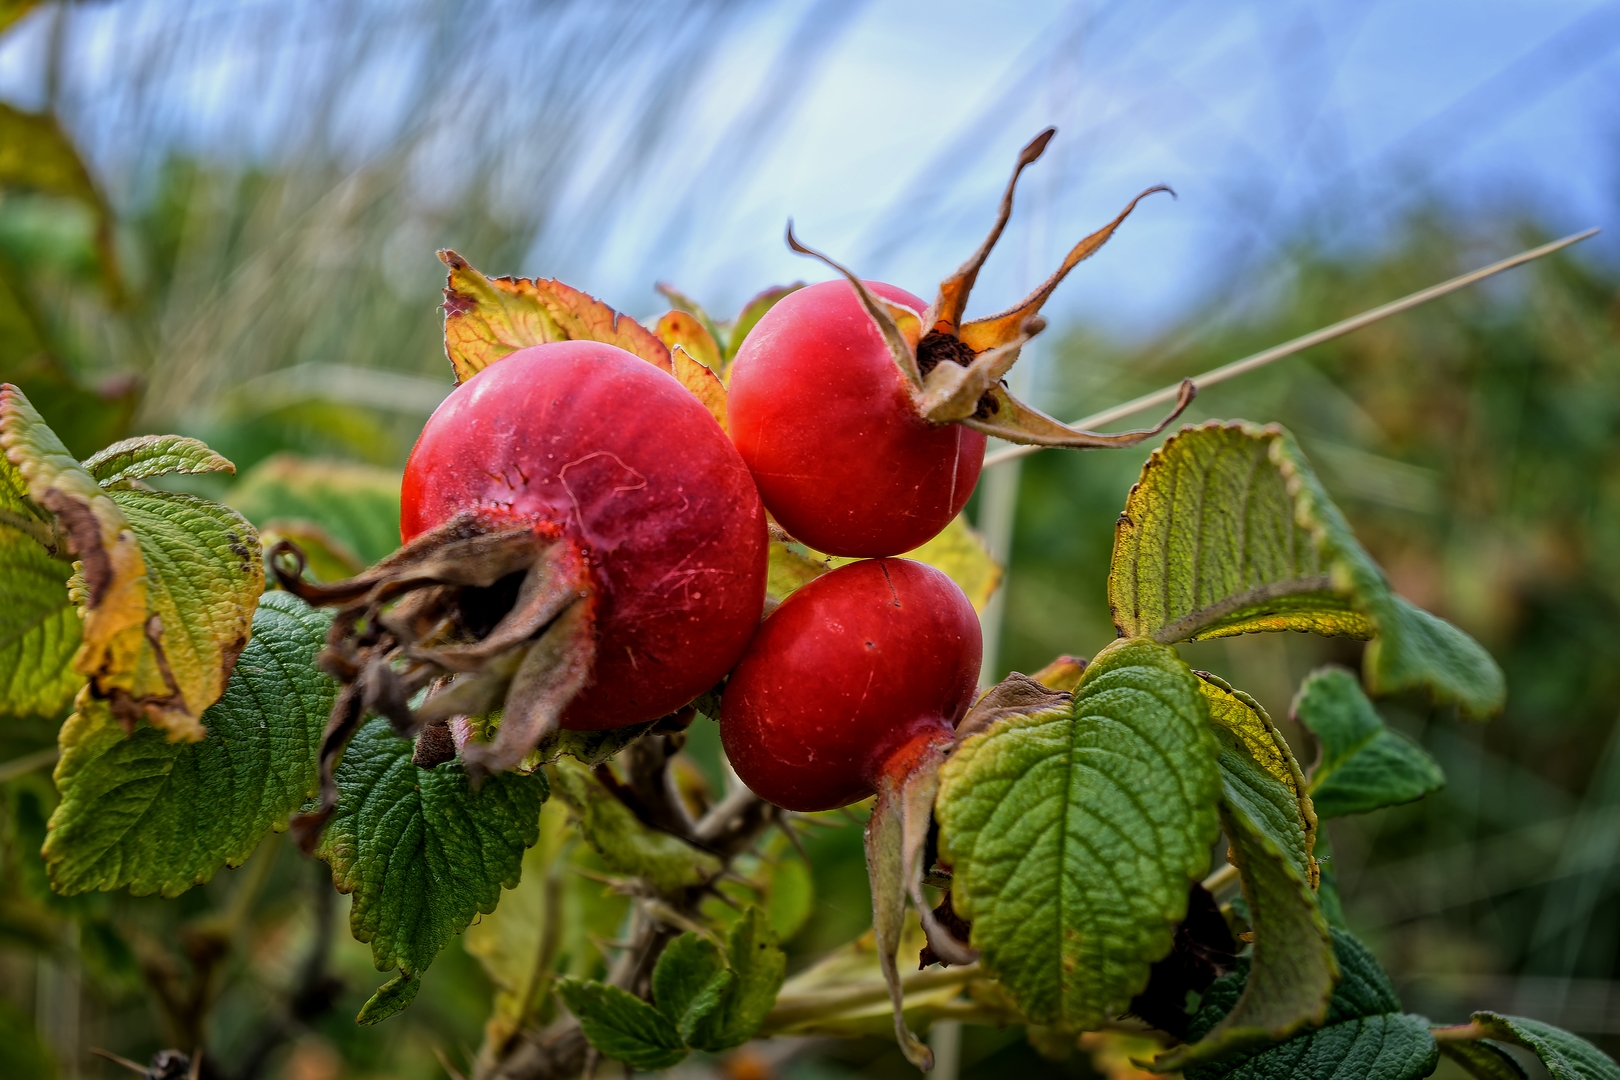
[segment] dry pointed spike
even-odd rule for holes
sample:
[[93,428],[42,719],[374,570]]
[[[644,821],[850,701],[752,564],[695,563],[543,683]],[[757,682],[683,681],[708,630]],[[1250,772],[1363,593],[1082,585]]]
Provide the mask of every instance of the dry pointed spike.
[[970,322],[960,327],[959,338],[976,353],[1011,342],[1021,335],[1035,333],[1038,329],[1030,328],[1040,309],[1057,286],[1076,265],[1096,252],[1110,237],[1141,200],[1154,193],[1163,191],[1175,196],[1174,190],[1165,185],[1156,185],[1140,193],[1107,225],[1081,240],[1067,255],[1058,269],[1050,278],[1016,306],[996,315]]
[[925,317],[925,324],[934,332],[956,335],[970,294],[982,265],[999,239],[1010,217],[1016,185],[1023,170],[1041,156],[1057,129],[1049,126],[1023,148],[1004,192],[996,220],[983,243],[955,273],[941,282],[937,296]]
[[1020,402],[999,384],[988,390],[1000,407],[987,418],[970,417],[959,422],[964,426],[1014,443],[1047,447],[1090,448],[1123,448],[1133,446],[1158,434],[1181,414],[1196,396],[1197,386],[1191,379],[1182,382],[1178,399],[1173,410],[1153,428],[1119,433],[1098,433],[1072,428]]
[[802,244],[796,237],[790,219],[786,232],[786,241],[791,250],[816,258],[843,274],[852,285],[862,305],[879,330],[901,374],[910,386],[919,388],[924,384],[917,362],[915,345],[906,340],[890,311],[891,305],[877,299],[854,273],[825,255]]
[[589,681],[595,657],[594,620],[590,600],[577,600],[555,620],[529,650],[513,678],[505,702],[502,720],[492,743],[471,742],[463,748],[463,757],[473,773],[502,771],[516,767],[537,744],[558,727],[562,713]]
[[147,1076],[149,1072],[148,1068],[113,1052],[97,1047],[90,1047],[90,1053],[112,1062],[143,1077]]

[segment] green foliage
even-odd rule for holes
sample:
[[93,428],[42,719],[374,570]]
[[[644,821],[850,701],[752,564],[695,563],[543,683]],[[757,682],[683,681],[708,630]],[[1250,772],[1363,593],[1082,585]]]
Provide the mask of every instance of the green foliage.
[[1169,642],[1209,639],[1259,631],[1295,630],[1373,639],[1366,652],[1364,678],[1376,694],[1425,688],[1436,700],[1456,703],[1465,716],[1482,717],[1499,710],[1505,697],[1505,680],[1489,654],[1459,630],[1395,595],[1382,571],[1365,552],[1288,433],[1277,426],[1212,422],[1182,431],[1153,453],[1131,493],[1117,528],[1109,595],[1119,633]]
[[395,735],[385,720],[374,719],[363,725],[349,745],[336,775],[341,797],[315,853],[332,867],[333,882],[341,892],[354,894],[349,924],[356,939],[371,944],[373,960],[379,970],[396,968],[409,977],[423,973],[453,935],[461,933],[478,914],[494,912],[503,887],[513,888],[519,883],[524,849],[537,841],[540,808],[548,792],[543,774],[500,773],[474,788],[457,760],[424,770],[412,763],[413,743]]
[[716,942],[688,931],[670,942],[658,959],[652,978],[653,1001],[660,1012],[674,1020],[683,1041],[690,1042],[697,1024],[714,1011],[721,1001],[734,978],[726,963],[725,955]]
[[1114,642],[1093,659],[1067,705],[1031,715],[1008,715],[964,741],[943,769],[937,807],[942,861],[954,866],[952,893],[956,910],[972,922],[972,941],[1031,1021],[1071,1029],[1097,1027],[1122,1010],[1147,981],[1149,964],[1170,950],[1172,929],[1185,913],[1188,883],[1205,870],[1217,828],[1215,809],[1220,789],[1215,743],[1198,680],[1169,648],[1144,639]]
[[354,1019],[357,1024],[369,1026],[380,1022],[407,1008],[419,993],[422,981],[420,973],[402,971],[378,989],[364,1004]]
[[53,1080],[59,1075],[56,1066],[29,1020],[20,1014],[8,1003],[0,1001],[0,1074],[20,1080]]
[[581,763],[563,758],[550,767],[558,796],[569,805],[579,819],[581,833],[611,870],[641,878],[651,889],[666,894],[707,883],[719,875],[723,864],[711,853],[698,850],[670,833],[647,826]]
[[[1296,770],[1277,769],[1264,752],[1277,753],[1269,743],[1258,756],[1238,733],[1270,729],[1269,720],[1258,706],[1221,686],[1206,681],[1205,692],[1212,702],[1211,715],[1227,721],[1217,724],[1222,789],[1221,822],[1230,844],[1230,856],[1240,872],[1254,935],[1249,972],[1238,1001],[1201,1040],[1166,1054],[1157,1067],[1180,1069],[1219,1058],[1236,1047],[1283,1038],[1307,1024],[1322,1022],[1338,975],[1328,926],[1313,890],[1315,875],[1308,824],[1309,799],[1300,799]],[[1231,716],[1249,713],[1248,722],[1234,722]]]
[[1474,1024],[1485,1031],[1489,1038],[1516,1044],[1532,1051],[1547,1070],[1553,1080],[1620,1080],[1620,1068],[1613,1059],[1584,1039],[1540,1021],[1490,1012],[1475,1012],[1472,1018]]
[[758,907],[750,907],[732,926],[725,950],[706,937],[689,931],[668,943],[652,973],[653,1006],[620,989],[598,982],[567,978],[558,980],[557,992],[580,1021],[589,1040],[600,1052],[641,1069],[666,1068],[681,1061],[689,1047],[714,1052],[735,1048],[754,1037],[775,1001],[785,975],[786,959],[775,940],[764,914]]
[[[71,665],[81,639],[81,622],[68,594],[67,582],[72,573],[71,564],[52,557],[32,536],[5,524],[5,509],[0,508],[0,609],[0,715],[55,715],[64,708],[85,679]],[[0,472],[10,467],[0,459]]]
[[668,1068],[680,1062],[689,1051],[674,1023],[654,1007],[622,989],[601,983],[565,977],[558,980],[557,992],[579,1021],[588,1040],[602,1053],[638,1069],[653,1070]]
[[752,1038],[771,1009],[785,976],[786,957],[777,944],[764,913],[757,907],[751,907],[732,927],[727,944],[726,958],[731,978],[718,995],[714,1009],[698,1013],[692,1021],[691,1044],[701,1050],[718,1051],[738,1046]]
[[311,525],[325,532],[355,569],[378,561],[399,547],[400,475],[397,471],[350,463],[306,460],[290,455],[279,455],[261,462],[242,476],[226,495],[226,501],[259,527],[286,532],[289,525]]
[[[1344,932],[1333,932],[1333,947],[1342,976],[1332,998],[1323,1026],[1311,1028],[1280,1043],[1231,1055],[1211,1064],[1198,1065],[1186,1071],[1187,1080],[1414,1080],[1433,1072],[1440,1052],[1423,1018],[1401,1013],[1400,1003],[1381,968],[1364,946]],[[1207,993],[1189,1031],[1189,1038],[1204,1038],[1237,1003],[1250,971],[1248,961],[1240,959],[1237,971],[1218,980]]]
[[1440,1041],[1440,1052],[1458,1064],[1470,1075],[1480,1080],[1527,1080],[1525,1070],[1505,1051],[1489,1041],[1480,1040],[1476,1041]]
[[148,435],[126,439],[102,449],[84,461],[84,467],[103,487],[128,486],[131,482],[170,473],[195,474],[218,472],[235,473],[234,465],[199,440],[179,435]]
[[1321,745],[1321,757],[1312,772],[1309,791],[1318,812],[1325,818],[1365,812],[1412,801],[1442,788],[1445,776],[1432,758],[1406,736],[1387,728],[1351,673],[1340,668],[1326,668],[1313,673],[1301,686],[1293,707],[1294,718],[1316,736]]
[[169,742],[161,731],[144,725],[127,737],[105,704],[89,698],[62,729],[63,754],[55,775],[62,799],[52,817],[44,854],[54,889],[64,894],[129,887],[133,893],[173,896],[210,879],[221,867],[241,865],[270,830],[284,828],[288,818],[315,790],[317,752],[336,686],[313,665],[330,619],[288,594],[268,594],[254,617],[254,634],[223,697],[202,716],[209,738],[197,743]]

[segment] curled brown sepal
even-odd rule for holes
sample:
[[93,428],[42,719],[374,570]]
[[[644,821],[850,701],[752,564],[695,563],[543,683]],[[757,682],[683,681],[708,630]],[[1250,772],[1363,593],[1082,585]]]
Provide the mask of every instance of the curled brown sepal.
[[877,798],[865,830],[865,851],[873,904],[874,935],[880,962],[893,1007],[897,1041],[908,1060],[924,1072],[933,1067],[930,1049],[907,1027],[904,1018],[904,999],[897,959],[908,896],[917,910],[933,953],[950,964],[968,964],[977,959],[977,952],[959,941],[940,922],[922,892],[925,848],[932,822],[933,804],[939,788],[939,771],[950,748],[950,738],[932,732],[899,749],[886,764],[877,786]]
[[1048,127],[1022,149],[1004,193],[994,222],[984,242],[957,271],[942,281],[935,300],[920,317],[906,308],[877,298],[851,270],[796,240],[790,222],[787,237],[791,249],[816,258],[842,273],[852,284],[865,310],[878,328],[909,389],[917,415],[933,424],[957,423],[1013,443],[1078,448],[1119,448],[1134,445],[1156,434],[1177,417],[1191,400],[1196,388],[1185,381],[1177,408],[1153,429],[1108,435],[1070,427],[1016,400],[1002,383],[1026,343],[1047,325],[1039,312],[1068,272],[1102,247],[1143,198],[1158,191],[1175,192],[1161,184],[1139,193],[1110,223],[1081,240],[1071,249],[1056,272],[1020,303],[996,315],[966,323],[961,319],[981,267],[1010,220],[1016,186],[1024,169],[1040,157],[1056,131]]
[[320,798],[316,809],[293,822],[302,846],[311,850],[340,796],[334,775],[347,744],[369,714],[383,715],[400,736],[410,738],[454,718],[503,713],[490,741],[467,741],[461,755],[474,775],[517,767],[535,746],[556,729],[561,713],[589,680],[594,654],[594,607],[586,562],[576,547],[549,527],[499,513],[466,513],[418,537],[369,570],[349,580],[321,585],[303,580],[304,556],[294,543],[283,541],[272,550],[271,567],[282,586],[313,605],[339,608],[318,663],[342,685],[326,725],[319,758]]

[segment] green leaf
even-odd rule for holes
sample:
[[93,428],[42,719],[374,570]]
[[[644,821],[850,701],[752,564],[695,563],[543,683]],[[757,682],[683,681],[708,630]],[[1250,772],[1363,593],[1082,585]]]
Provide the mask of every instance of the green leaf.
[[349,925],[355,938],[371,944],[374,963],[380,971],[396,967],[408,975],[424,972],[452,936],[464,930],[476,915],[493,913],[504,888],[518,885],[524,849],[537,841],[539,812],[548,790],[543,774],[502,773],[489,777],[474,791],[459,760],[423,770],[412,763],[413,742],[395,735],[386,720],[374,718],[361,727],[347,748],[336,775],[341,798],[315,853],[331,865],[334,883],[341,892],[354,894]]
[[304,459],[286,453],[266,459],[243,475],[226,496],[226,501],[261,529],[273,529],[298,540],[301,528],[316,527],[333,540],[341,557],[361,567],[378,561],[400,547],[400,473],[369,465]]
[[1365,695],[1353,674],[1343,668],[1327,667],[1311,674],[1302,685],[1291,709],[1295,720],[1313,733],[1321,744],[1321,757],[1311,773],[1309,792],[1321,817],[1339,817],[1411,802],[1444,786],[1444,775],[1437,763],[1411,739],[1386,727],[1371,701]]
[[123,440],[107,447],[93,455],[83,463],[86,470],[104,487],[128,484],[133,481],[170,473],[195,474],[218,472],[235,473],[235,465],[197,439],[175,435],[146,435]]
[[1253,955],[1241,996],[1216,1026],[1194,1044],[1174,1049],[1154,1063],[1158,1070],[1182,1069],[1219,1058],[1237,1047],[1284,1038],[1305,1025],[1323,1021],[1338,976],[1329,929],[1312,887],[1315,875],[1310,836],[1315,826],[1297,769],[1277,762],[1278,743],[1286,756],[1286,745],[1256,702],[1209,676],[1203,686],[1217,730],[1222,787],[1221,818],[1234,864],[1239,868],[1254,934]]
[[716,1052],[738,1046],[754,1037],[772,1007],[785,978],[786,956],[777,945],[764,914],[758,907],[751,907],[732,927],[728,943],[727,960],[732,978],[725,988],[719,1006],[698,1019],[690,1036],[691,1045],[701,1049]]
[[1571,1033],[1540,1021],[1483,1011],[1472,1014],[1473,1023],[1486,1031],[1488,1037],[1522,1046],[1534,1053],[1554,1080],[1620,1080],[1620,1068],[1613,1059],[1590,1043]]
[[595,778],[587,766],[569,759],[561,759],[550,767],[557,794],[578,816],[582,834],[611,870],[640,878],[656,892],[669,894],[708,883],[720,874],[724,866],[716,855],[691,846],[670,833],[645,826],[630,809]]
[[[1345,932],[1333,931],[1333,947],[1342,978],[1332,996],[1324,1026],[1311,1028],[1284,1041],[1186,1069],[1186,1080],[1274,1080],[1285,1076],[1293,1080],[1416,1080],[1432,1073],[1438,1060],[1438,1048],[1423,1018],[1400,1012],[1400,1003],[1382,970],[1366,948]],[[1190,1027],[1189,1038],[1199,1039],[1211,1032],[1238,1001],[1250,972],[1249,961],[1239,958],[1237,970],[1213,983]],[[1164,1057],[1154,1067],[1164,1068]]]
[[421,978],[419,974],[401,972],[378,989],[363,1005],[356,1017],[356,1023],[365,1026],[373,1025],[405,1009],[414,999],[421,987]]
[[1527,1080],[1527,1075],[1517,1061],[1493,1043],[1483,1040],[1458,1042],[1439,1041],[1440,1052],[1455,1061],[1470,1075],[1480,1080]]
[[683,1040],[691,1040],[695,1026],[719,1006],[733,980],[720,947],[712,941],[695,933],[687,932],[671,941],[659,957],[652,976],[653,999],[660,1011],[675,1022]]
[[1199,681],[1170,648],[1140,638],[1113,642],[1090,662],[1069,703],[1030,715],[1006,715],[963,742],[945,765],[937,805],[942,861],[954,866],[953,906],[972,923],[972,942],[1032,1022],[1073,1030],[1099,1026],[1119,1013],[1147,983],[1150,964],[1170,952],[1174,926],[1184,917],[1189,883],[1204,873],[1216,834],[1220,784],[1216,746]]
[[[33,535],[8,525],[6,483],[0,476],[0,716],[58,715],[86,680],[71,664],[81,641],[81,621],[71,601],[67,585],[72,572],[71,564],[52,557]],[[0,473],[15,470],[0,456]]]
[[1212,421],[1180,432],[1150,456],[1119,520],[1109,582],[1110,603],[1121,636],[1148,636],[1163,642],[1206,639],[1258,631],[1296,630],[1373,639],[1365,654],[1363,679],[1375,695],[1424,688],[1438,701],[1455,702],[1466,716],[1483,717],[1499,710],[1505,697],[1505,678],[1490,656],[1465,633],[1394,595],[1382,572],[1362,548],[1290,436],[1281,427]]
[[797,589],[829,571],[831,567],[826,558],[796,542],[788,543],[774,539],[769,542],[769,556],[766,591],[768,600],[780,602]]
[[79,709],[61,729],[62,756],[55,775],[62,799],[52,816],[44,851],[54,889],[64,894],[129,887],[133,893],[173,896],[209,879],[223,866],[240,866],[270,830],[284,828],[288,818],[316,790],[318,750],[336,685],[314,666],[314,656],[323,647],[329,618],[288,594],[269,594],[255,614],[253,636],[222,699],[202,716],[210,738],[194,743],[170,742],[161,731],[144,725],[127,737],[105,704],[84,694]]
[[669,1068],[683,1060],[687,1053],[687,1048],[673,1022],[650,1005],[624,990],[597,982],[566,977],[558,981],[556,992],[579,1020],[587,1040],[603,1054],[638,1069],[648,1071]]

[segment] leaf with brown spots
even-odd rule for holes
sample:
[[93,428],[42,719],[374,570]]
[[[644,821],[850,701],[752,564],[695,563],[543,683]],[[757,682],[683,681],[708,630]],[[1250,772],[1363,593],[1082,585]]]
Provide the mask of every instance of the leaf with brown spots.
[[657,335],[593,297],[553,279],[486,277],[453,251],[442,250],[438,256],[450,269],[445,290],[445,349],[459,383],[520,348],[556,341],[591,340],[618,346],[667,372],[671,370],[669,350]]
[[717,375],[723,374],[724,366],[720,346],[702,321],[692,313],[680,310],[672,310],[659,319],[654,332],[663,343],[672,351],[679,345],[690,357]]

